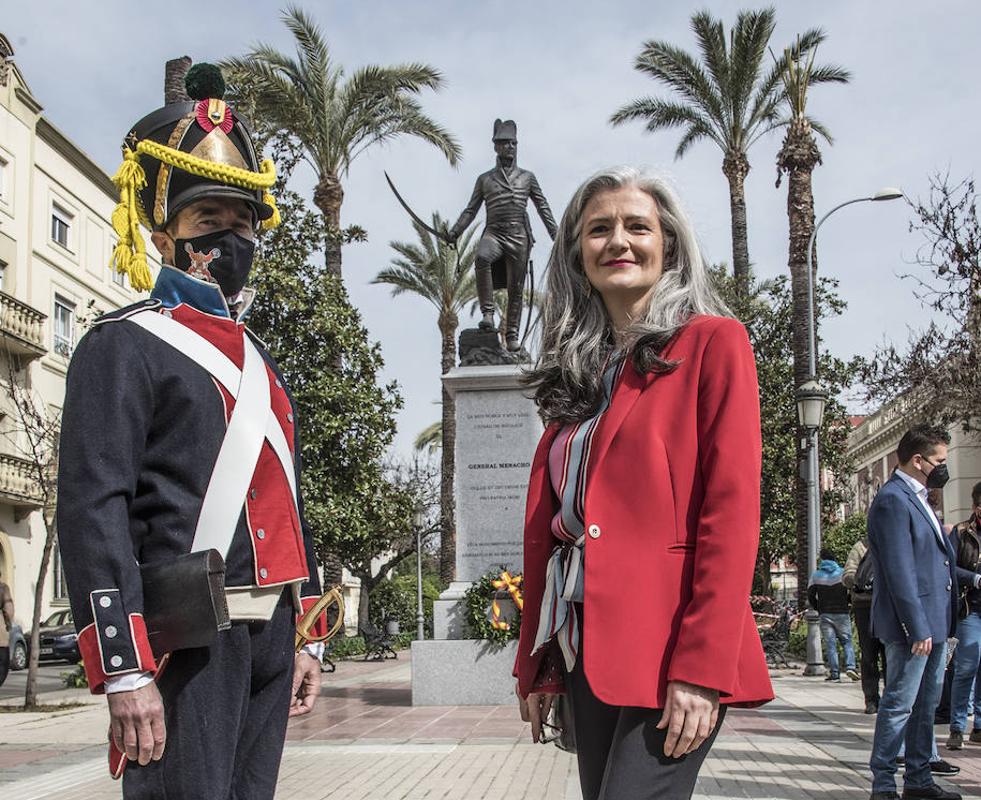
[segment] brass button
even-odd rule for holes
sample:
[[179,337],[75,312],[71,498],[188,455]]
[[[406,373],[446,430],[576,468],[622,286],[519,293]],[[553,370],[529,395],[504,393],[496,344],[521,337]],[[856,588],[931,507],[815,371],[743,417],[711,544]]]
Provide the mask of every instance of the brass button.
[[268,575],[267,569],[262,567],[259,571],[259,575],[261,579],[266,579]]
[[118,655],[113,655],[110,660],[110,666],[117,668],[121,666],[124,660]]
[[287,416],[287,420],[290,424],[291,423],[295,420],[292,413],[288,413]]
[[251,488],[253,489],[250,489],[249,496],[251,500],[255,500],[257,495],[257,492],[255,488]]
[[599,526],[595,524],[591,524],[588,529],[588,534],[591,538],[595,539],[599,538],[601,534],[601,530]]
[[282,383],[278,378],[275,380],[275,384],[277,388],[282,389]]
[[106,637],[111,639],[116,637],[118,633],[118,629],[114,626],[110,625],[106,627],[104,632]]
[[112,602],[110,597],[106,596],[102,596],[99,601],[101,607],[106,608],[110,607]]
[[265,530],[261,528],[256,531],[256,537],[261,540],[265,538],[266,534]]

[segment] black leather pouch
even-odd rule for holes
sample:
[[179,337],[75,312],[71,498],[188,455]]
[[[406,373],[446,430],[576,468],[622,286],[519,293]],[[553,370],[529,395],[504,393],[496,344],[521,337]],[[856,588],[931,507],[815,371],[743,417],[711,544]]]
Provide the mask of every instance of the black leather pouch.
[[212,549],[185,554],[173,560],[141,565],[144,600],[144,618],[147,628],[149,641],[155,658],[176,650],[208,646],[214,642],[217,632],[231,627],[224,588],[225,567],[223,558],[217,550]]

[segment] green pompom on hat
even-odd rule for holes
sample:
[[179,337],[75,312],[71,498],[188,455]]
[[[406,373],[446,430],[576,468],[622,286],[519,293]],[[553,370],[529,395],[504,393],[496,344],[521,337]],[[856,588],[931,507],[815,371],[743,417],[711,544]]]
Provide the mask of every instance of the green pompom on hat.
[[227,88],[220,68],[213,64],[203,62],[194,65],[187,71],[184,82],[187,94],[193,100],[222,99]]

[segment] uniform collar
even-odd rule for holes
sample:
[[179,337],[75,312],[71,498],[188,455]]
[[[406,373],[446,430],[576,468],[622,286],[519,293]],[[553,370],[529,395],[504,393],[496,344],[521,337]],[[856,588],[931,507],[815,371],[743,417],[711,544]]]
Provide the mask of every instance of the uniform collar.
[[162,265],[151,294],[152,299],[159,300],[164,307],[171,308],[185,304],[201,312],[242,322],[250,310],[255,297],[255,291],[248,287],[243,289],[241,307],[234,317],[229,309],[228,304],[217,285],[195,278],[180,270],[169,265]]

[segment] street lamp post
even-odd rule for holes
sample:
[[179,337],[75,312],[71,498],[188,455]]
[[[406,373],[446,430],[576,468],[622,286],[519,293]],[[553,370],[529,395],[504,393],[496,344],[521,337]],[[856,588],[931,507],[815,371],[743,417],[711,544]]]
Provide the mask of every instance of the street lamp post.
[[[868,197],[856,198],[837,205],[824,215],[815,226],[807,245],[808,335],[809,379],[798,391],[798,412],[801,424],[808,432],[808,467],[807,472],[808,500],[808,576],[816,568],[821,542],[821,511],[818,446],[818,432],[827,396],[817,380],[817,359],[813,269],[813,251],[818,231],[823,223],[838,210],[852,204],[869,201],[875,202],[899,199],[904,196],[899,189],[885,188]],[[806,675],[819,675],[824,673],[818,615],[809,609],[805,615],[808,626]]]
[[422,531],[425,520],[423,511],[420,507],[416,512],[414,520],[415,525],[416,541],[417,569],[417,613],[416,617],[417,625],[417,640],[421,641],[425,639],[425,630],[424,625],[425,619],[423,601],[422,574]]

